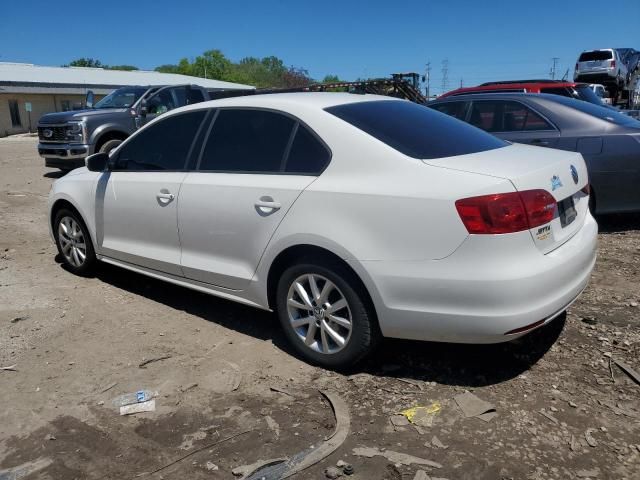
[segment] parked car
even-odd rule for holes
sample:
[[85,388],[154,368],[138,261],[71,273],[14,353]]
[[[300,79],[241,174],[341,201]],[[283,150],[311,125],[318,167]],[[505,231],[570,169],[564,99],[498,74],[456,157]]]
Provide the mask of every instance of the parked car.
[[350,366],[372,350],[380,336],[455,342],[486,343],[508,341],[551,321],[567,308],[586,286],[595,258],[597,226],[588,209],[587,170],[580,154],[510,144],[473,127],[421,105],[386,97],[340,93],[291,93],[230,98],[177,109],[147,124],[110,154],[98,153],[87,159],[88,168],[77,169],[54,183],[49,200],[49,227],[68,270],[85,275],[98,260],[255,307],[276,311],[290,344],[306,359],[329,368]]
[[598,105],[603,105],[603,99],[595,93],[589,84],[570,82],[559,80],[546,80],[517,80],[511,81],[489,82],[473,87],[468,87],[460,88],[446,93],[437,98],[441,99],[453,96],[481,93],[544,93],[558,95],[586,101]]
[[574,79],[577,82],[601,83],[608,84],[613,83],[620,88],[624,87],[627,77],[628,72],[627,67],[618,49],[609,48],[604,49],[585,51],[581,53],[575,66]]
[[130,86],[117,89],[93,105],[90,94],[87,109],[46,114],[39,119],[38,132],[39,139],[38,152],[45,160],[45,166],[57,168],[67,171],[84,165],[85,157],[96,152],[108,152],[116,147],[133,132],[159,115],[177,107],[209,100],[209,94],[206,89],[193,85],[176,85],[172,86]]
[[540,94],[483,94],[449,98],[430,102],[429,107],[458,118],[508,141],[579,152],[585,159],[590,174],[592,212],[600,214],[640,210],[640,188],[640,122],[613,109],[605,108],[561,96]]

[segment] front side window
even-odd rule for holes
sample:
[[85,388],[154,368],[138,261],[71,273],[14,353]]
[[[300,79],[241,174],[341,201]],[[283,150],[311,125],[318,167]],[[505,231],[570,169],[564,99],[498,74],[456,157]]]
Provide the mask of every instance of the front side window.
[[241,173],[272,173],[282,171],[286,153],[296,121],[289,117],[278,113],[264,110],[240,109],[221,109],[215,119],[205,146],[200,165],[199,170]]
[[153,115],[158,115],[164,113],[177,107],[176,102],[175,102],[170,90],[166,89],[160,91],[149,99],[147,102],[147,110],[148,114]]
[[431,106],[435,109],[441,112],[451,116],[460,120],[465,120],[467,102],[450,102]]
[[499,101],[475,101],[472,106],[472,110],[470,123],[489,132],[515,132],[528,131],[551,130],[555,129],[545,119],[525,105],[519,102],[497,100]]
[[420,159],[432,159],[474,153],[505,147],[507,143],[467,124],[433,109],[407,101],[391,100],[373,100],[346,104],[330,107],[325,110],[407,156]]
[[124,144],[118,153],[114,170],[145,171],[174,171],[184,169],[191,146],[198,129],[207,112],[202,110],[170,116],[145,128]]

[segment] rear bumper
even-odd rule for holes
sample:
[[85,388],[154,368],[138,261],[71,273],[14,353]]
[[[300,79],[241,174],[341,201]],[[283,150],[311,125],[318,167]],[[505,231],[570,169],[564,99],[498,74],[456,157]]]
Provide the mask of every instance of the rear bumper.
[[606,84],[618,81],[617,80],[617,70],[601,70],[603,71],[583,72],[576,73],[574,77],[574,81],[579,82],[593,83],[600,84]]
[[67,169],[71,169],[83,166],[85,157],[89,155],[91,151],[91,146],[83,144],[56,144],[38,143],[38,154],[45,159],[45,165],[48,167],[53,167]]
[[450,256],[442,260],[417,262],[362,262],[376,286],[379,297],[376,307],[383,335],[396,338],[461,343],[498,343],[511,340],[547,323],[560,314],[575,300],[586,286],[596,258],[597,224],[591,215],[587,214],[583,226],[574,236],[560,247],[545,255],[535,249],[529,232],[494,236],[472,235]]

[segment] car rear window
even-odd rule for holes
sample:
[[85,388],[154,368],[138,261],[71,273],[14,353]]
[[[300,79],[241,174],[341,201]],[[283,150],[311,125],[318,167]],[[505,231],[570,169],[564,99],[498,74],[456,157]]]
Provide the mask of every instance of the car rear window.
[[637,121],[617,111],[616,109],[604,106],[599,106],[585,101],[559,96],[550,96],[549,99],[553,99],[554,102],[560,103],[585,113],[615,124],[633,128],[640,128],[640,123]]
[[585,52],[581,54],[578,61],[580,62],[589,61],[599,61],[612,59],[612,51],[592,51],[590,52]]
[[433,159],[475,153],[500,148],[509,144],[483,131],[447,115],[411,102],[394,100],[377,100],[345,104],[327,108],[326,111],[347,122],[407,156],[422,159]]

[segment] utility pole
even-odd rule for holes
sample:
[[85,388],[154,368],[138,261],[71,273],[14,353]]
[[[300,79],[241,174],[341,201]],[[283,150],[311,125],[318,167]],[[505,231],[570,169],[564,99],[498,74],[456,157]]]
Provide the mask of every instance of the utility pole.
[[428,101],[430,97],[430,81],[431,63],[429,60],[426,64],[425,76],[426,88],[426,97]]
[[463,78],[461,78],[460,81],[460,88],[463,88]]
[[448,90],[449,86],[448,73],[449,66],[449,62],[448,59],[446,59],[442,61],[442,92],[444,93]]
[[550,72],[551,79],[555,80],[557,63],[559,59],[558,57],[553,57],[553,65]]

